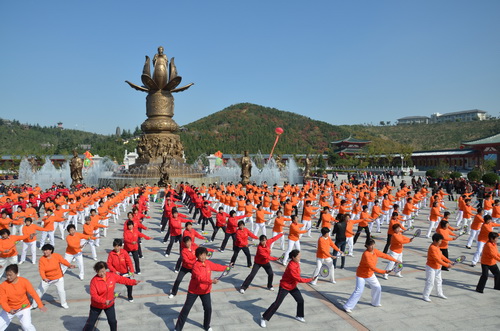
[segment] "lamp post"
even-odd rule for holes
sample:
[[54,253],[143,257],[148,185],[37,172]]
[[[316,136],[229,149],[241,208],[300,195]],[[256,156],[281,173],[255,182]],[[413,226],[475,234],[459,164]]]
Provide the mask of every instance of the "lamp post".
[[404,156],[402,155],[400,156],[401,160],[401,171],[403,171],[403,166],[404,166],[403,162],[404,160]]

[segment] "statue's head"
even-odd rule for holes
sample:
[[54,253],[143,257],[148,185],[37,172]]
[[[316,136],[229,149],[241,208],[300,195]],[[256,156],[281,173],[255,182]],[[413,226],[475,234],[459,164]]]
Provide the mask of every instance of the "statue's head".
[[73,154],[75,157],[78,156],[77,150],[75,150],[77,149],[73,150]]
[[158,54],[161,54],[159,55],[163,54],[164,48],[161,46],[159,46],[158,49]]
[[248,156],[248,151],[244,151],[244,156]]

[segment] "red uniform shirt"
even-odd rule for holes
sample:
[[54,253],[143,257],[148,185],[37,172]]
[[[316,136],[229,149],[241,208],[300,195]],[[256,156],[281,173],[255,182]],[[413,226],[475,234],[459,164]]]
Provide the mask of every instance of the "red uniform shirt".
[[298,283],[307,283],[313,280],[310,278],[301,278],[300,273],[300,264],[292,260],[288,264],[286,269],[280,282],[280,287],[286,290],[290,291],[296,288]]
[[108,267],[110,271],[115,273],[118,272],[121,274],[125,274],[129,272],[133,273],[135,272],[133,264],[129,255],[127,251],[121,248],[119,252],[113,250],[109,253],[107,261]]
[[283,233],[281,233],[272,238],[267,240],[265,246],[261,245],[260,243],[257,247],[257,251],[254,260],[255,263],[260,264],[265,264],[269,263],[269,261],[273,260],[277,260],[278,258],[273,257],[269,254],[271,253],[270,246],[277,240],[283,236]]
[[[99,309],[105,309],[111,307],[114,303],[115,296],[114,291],[117,282],[124,285],[136,285],[138,281],[131,279],[115,274],[111,272],[106,272],[106,276],[104,278],[96,275],[92,279],[90,283],[91,305],[92,306]],[[111,301],[107,306],[106,301]]]
[[188,292],[194,294],[201,295],[205,294],[210,293],[212,286],[212,282],[211,271],[223,271],[227,268],[219,264],[214,263],[208,260],[203,261],[205,262],[196,261],[193,266],[192,271],[192,275],[190,283],[189,282]]

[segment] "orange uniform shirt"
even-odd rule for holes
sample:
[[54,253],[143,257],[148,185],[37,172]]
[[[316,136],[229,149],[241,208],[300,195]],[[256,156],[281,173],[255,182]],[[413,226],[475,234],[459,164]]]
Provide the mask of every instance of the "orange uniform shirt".
[[67,247],[66,252],[66,253],[71,255],[75,255],[81,252],[80,243],[82,239],[84,239],[88,240],[90,236],[82,233],[75,232],[74,235],[70,235],[66,236]]
[[497,244],[493,242],[487,242],[484,246],[481,258],[481,264],[482,264],[490,266],[495,265],[499,260],[500,262],[500,255],[498,251]]
[[299,240],[299,235],[307,232],[307,230],[301,230],[302,227],[304,227],[304,224],[292,223],[290,226],[289,236],[288,237],[290,240],[295,241]]
[[329,236],[327,237],[321,236],[318,240],[317,250],[316,257],[321,259],[330,258],[331,256],[330,252],[330,248],[333,248],[335,251],[340,252],[340,250],[334,243]]
[[433,269],[438,269],[442,266],[448,266],[446,265],[452,262],[444,256],[441,251],[439,247],[432,244],[429,247],[427,257],[427,262],[426,264]]
[[374,272],[381,273],[385,273],[385,270],[380,269],[376,267],[377,262],[379,257],[381,257],[392,261],[397,262],[397,260],[386,254],[376,249],[371,252],[367,250],[363,253],[361,260],[356,272],[356,276],[362,278],[370,278]]
[[70,267],[70,263],[63,258],[60,254],[56,253],[52,253],[51,257],[47,258],[44,256],[41,257],[39,263],[39,272],[42,279],[56,280],[63,277],[63,275],[60,264]]
[[3,310],[9,312],[9,311],[18,309],[24,307],[30,307],[30,301],[27,295],[28,294],[35,300],[39,308],[44,307],[44,306],[38,295],[31,284],[27,279],[22,277],[18,277],[15,284],[7,281],[7,280],[0,284],[0,304]]

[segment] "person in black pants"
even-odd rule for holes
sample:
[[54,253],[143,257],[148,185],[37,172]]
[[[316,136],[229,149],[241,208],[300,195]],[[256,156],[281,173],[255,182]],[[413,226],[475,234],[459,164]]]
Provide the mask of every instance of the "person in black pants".
[[219,207],[218,209],[218,213],[216,215],[216,225],[211,238],[210,242],[213,242],[220,228],[221,229],[222,229],[225,234],[226,230],[226,220],[228,216],[229,218],[229,214],[223,212],[223,207]]
[[290,262],[289,262],[281,280],[277,298],[263,314],[260,323],[261,327],[266,327],[266,322],[270,320],[282,303],[285,297],[289,294],[291,294],[297,303],[297,311],[295,319],[301,322],[305,323],[304,314],[304,300],[298,287],[297,286],[298,283],[310,283],[314,278],[300,278],[300,250],[292,250],[289,254]]
[[393,212],[391,217],[391,221],[389,223],[387,239],[386,245],[384,246],[383,253],[386,254],[390,246],[392,237],[392,233],[393,233],[392,229],[392,225],[396,223],[394,222],[398,222],[399,223],[398,219],[399,215],[397,212]]
[[483,293],[488,277],[488,271],[491,271],[494,276],[494,290],[500,290],[500,272],[498,266],[496,265],[496,261],[500,261],[500,255],[497,246],[497,242],[499,235],[497,232],[490,232],[488,235],[488,242],[484,246],[482,254],[481,261],[482,273],[476,288],[476,292]]
[[193,264],[191,280],[188,289],[188,293],[184,305],[181,310],[175,326],[175,331],[181,331],[183,328],[192,307],[198,297],[201,299],[204,311],[204,315],[203,326],[204,330],[209,331],[213,330],[210,328],[212,309],[210,292],[212,288],[212,284],[217,284],[219,280],[215,278],[212,280],[211,271],[224,271],[228,267],[207,260],[207,249],[204,247],[198,247],[195,252],[197,261]]
[[363,229],[365,230],[366,236],[366,240],[368,241],[371,237],[369,228],[368,223],[369,222],[373,221],[370,217],[370,216],[368,212],[368,207],[369,206],[365,205],[362,207],[362,211],[359,218],[363,220],[363,221],[358,224],[358,228],[353,240],[354,245],[355,244]]
[[[346,219],[345,215],[350,215],[348,214],[338,214],[336,218],[338,220],[337,224],[336,222],[332,231],[332,238],[335,234],[336,235],[335,240],[335,245],[339,248],[341,252],[345,251],[347,241],[346,240],[346,234],[345,236],[347,224],[348,223],[344,220]],[[343,269],[345,265],[345,256],[341,256],[341,264],[340,269]],[[336,265],[337,259],[333,259],[333,264],[336,269]],[[338,255],[337,253],[336,251],[336,255]]]
[[192,273],[192,269],[193,265],[196,260],[195,254],[192,248],[192,242],[191,237],[187,236],[183,238],[183,242],[185,246],[182,250],[181,256],[182,258],[182,265],[180,269],[171,291],[168,298],[173,298],[177,294],[179,286],[182,280],[187,273]]
[[257,247],[257,252],[255,256],[254,263],[251,273],[247,277],[242,285],[240,289],[240,293],[244,294],[246,290],[249,286],[254,278],[261,267],[265,270],[268,276],[267,288],[272,291],[274,291],[273,284],[272,286],[274,274],[270,262],[272,260],[277,260],[279,258],[271,257],[270,253],[271,251],[270,247],[274,242],[283,236],[283,233],[281,233],[276,236],[268,240],[265,235],[261,235],[259,238],[260,243]]
[[238,221],[246,217],[244,216],[246,215],[236,216],[235,217],[236,212],[235,210],[231,210],[229,214],[229,217],[227,221],[227,226],[225,230],[225,236],[221,245],[220,252],[224,252],[226,246],[229,238],[233,238],[233,245],[235,241],[235,236],[236,230],[238,226]]
[[247,267],[251,267],[252,265],[250,252],[248,246],[248,237],[255,239],[259,239],[254,234],[245,227],[245,221],[238,221],[238,228],[235,234],[234,252],[229,265],[233,266],[241,249],[247,257]]
[[88,331],[95,330],[95,325],[102,311],[104,310],[111,331],[117,331],[117,322],[114,304],[115,300],[114,291],[117,283],[134,286],[140,283],[139,281],[121,276],[111,272],[107,272],[108,267],[106,263],[101,261],[96,263],[94,267],[96,274],[90,282],[91,296],[91,302],[89,316],[83,329],[83,331]]

